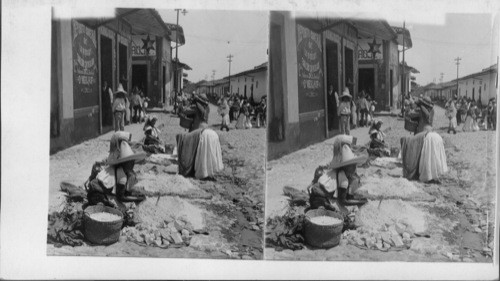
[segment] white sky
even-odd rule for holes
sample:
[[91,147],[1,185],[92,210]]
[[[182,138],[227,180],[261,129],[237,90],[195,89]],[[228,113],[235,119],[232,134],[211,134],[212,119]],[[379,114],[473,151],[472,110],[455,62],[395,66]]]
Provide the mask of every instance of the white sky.
[[[444,25],[415,24],[409,21],[405,24],[409,28],[413,44],[413,47],[407,51],[405,55],[407,64],[416,68],[420,73],[415,75],[417,84],[425,85],[431,82],[435,79],[436,84],[440,82],[440,73],[443,73],[443,82],[449,81],[456,78],[456,65],[454,59],[458,57],[462,58],[459,67],[459,77],[480,71],[484,68],[496,63],[498,52],[498,21],[494,27],[494,17],[490,14],[446,14]],[[392,25],[402,26],[402,22],[389,22]]]
[[[265,11],[260,11],[188,10],[186,16],[179,12],[179,23],[183,28],[187,43],[179,48],[178,55],[180,61],[189,65],[194,70],[188,71],[188,80],[195,82],[205,78],[212,79],[212,70],[215,70],[215,80],[229,75],[228,55],[232,53],[231,73],[234,74],[251,68],[267,61],[269,22],[269,13]],[[176,24],[176,12],[173,10],[157,9],[165,22]]]

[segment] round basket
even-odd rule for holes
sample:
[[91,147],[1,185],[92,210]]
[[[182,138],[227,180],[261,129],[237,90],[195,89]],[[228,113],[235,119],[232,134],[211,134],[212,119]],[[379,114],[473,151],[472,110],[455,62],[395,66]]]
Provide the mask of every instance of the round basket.
[[180,119],[180,125],[182,128],[189,129],[191,128],[193,121],[193,119],[192,118],[188,118],[186,115],[182,114],[179,115]]
[[[343,216],[340,214],[329,210],[321,209],[309,210],[305,215],[304,230],[304,236],[306,243],[312,246],[320,248],[330,248],[338,245],[340,241],[343,226]],[[329,216],[335,218],[340,219],[342,222],[336,224],[328,225],[320,225],[315,223],[311,221],[311,218],[320,216]]]
[[[87,240],[93,243],[98,244],[103,244],[105,245],[114,243],[119,240],[120,232],[123,222],[123,216],[122,212],[116,209],[110,207],[97,205],[87,207],[84,211],[84,234]],[[120,219],[115,221],[98,221],[91,218],[90,215],[95,213],[99,213],[101,212],[105,212],[120,216]]]
[[416,122],[412,120],[409,118],[405,118],[404,129],[410,132],[414,132],[416,131],[418,126],[418,122]]

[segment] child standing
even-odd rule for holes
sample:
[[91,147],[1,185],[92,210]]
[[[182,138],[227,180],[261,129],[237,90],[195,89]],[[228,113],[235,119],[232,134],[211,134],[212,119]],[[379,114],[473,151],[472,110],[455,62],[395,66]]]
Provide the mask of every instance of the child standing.
[[124,127],[126,108],[126,99],[125,94],[126,94],[123,88],[122,84],[119,84],[118,88],[115,94],[116,96],[112,107],[115,120],[114,121],[114,128],[115,132],[118,131],[124,131]]
[[340,103],[338,109],[338,114],[340,117],[340,134],[350,135],[350,128],[351,106],[351,96],[349,93],[349,89],[346,87],[340,97],[341,102]]

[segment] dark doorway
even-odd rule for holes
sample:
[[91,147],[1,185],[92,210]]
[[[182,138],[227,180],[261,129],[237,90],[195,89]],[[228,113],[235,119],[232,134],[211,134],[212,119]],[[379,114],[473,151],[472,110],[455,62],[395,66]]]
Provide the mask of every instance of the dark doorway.
[[126,45],[120,43],[119,46],[119,76],[120,82],[123,86],[125,91],[128,91],[127,86],[128,88],[128,70],[127,72],[128,64],[128,49]]
[[354,78],[354,53],[352,49],[345,47],[345,52],[344,50],[345,56],[345,84],[348,89],[349,89],[351,96],[355,97],[354,96]]
[[244,90],[244,96],[247,100],[247,86],[245,83]]
[[390,107],[393,107],[393,71],[391,68],[390,73],[390,81],[389,85],[390,89]]
[[132,68],[132,87],[138,86],[143,92],[145,96],[148,96],[147,85],[148,87],[148,69],[146,64],[142,64],[138,65],[133,65]]
[[166,102],[166,71],[166,67],[164,64],[162,67],[162,102],[165,106]]
[[275,142],[284,140],[284,110],[283,105],[284,101],[284,97],[282,81],[283,76],[282,69],[282,48],[281,44],[282,28],[280,25],[275,24],[271,24],[270,37],[270,49],[269,62],[270,66],[269,73],[269,86],[270,90],[269,101],[269,114],[268,139]]
[[104,88],[105,83],[107,83],[107,86],[112,89],[113,87],[112,76],[112,40],[109,38],[101,35],[100,37],[101,49],[100,47],[101,69],[101,109],[102,113],[101,115],[102,133],[106,132],[112,129],[113,122],[112,109],[112,100],[109,94],[109,91],[105,91]]
[[[334,93],[336,92],[339,94],[341,93],[338,83],[339,79],[338,78],[339,74],[338,63],[338,44],[330,40],[326,40],[326,51],[327,85],[327,100],[328,122],[328,130],[330,131],[339,129],[339,125],[337,113],[337,104]],[[333,87],[333,93],[330,94],[330,87]]]
[[58,137],[60,134],[60,126],[59,95],[59,90],[58,83],[59,81],[57,73],[58,54],[57,43],[57,34],[56,23],[52,21],[52,25],[51,56],[51,91],[50,124],[50,134],[51,138]]
[[358,84],[358,88],[361,93],[362,90],[369,94],[373,101],[374,97],[374,87],[375,89],[374,80],[375,82],[374,77],[375,77],[374,72],[374,68],[360,68],[359,71]]
[[476,101],[475,100],[475,88],[472,88],[472,100]]

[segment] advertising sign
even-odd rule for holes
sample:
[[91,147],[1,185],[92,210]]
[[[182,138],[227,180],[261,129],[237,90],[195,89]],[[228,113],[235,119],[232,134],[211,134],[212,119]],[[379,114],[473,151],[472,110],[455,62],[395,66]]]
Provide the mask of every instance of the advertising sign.
[[73,60],[73,76],[74,80],[73,84],[74,96],[74,107],[79,108],[91,106],[98,104],[99,89],[98,82],[97,52],[96,47],[96,33],[95,31],[76,21],[72,21]]
[[316,33],[305,27],[297,23],[297,47],[298,81],[299,103],[299,111],[300,113],[323,109],[324,102],[323,79],[324,73],[323,68],[322,49],[321,38],[320,34]]

